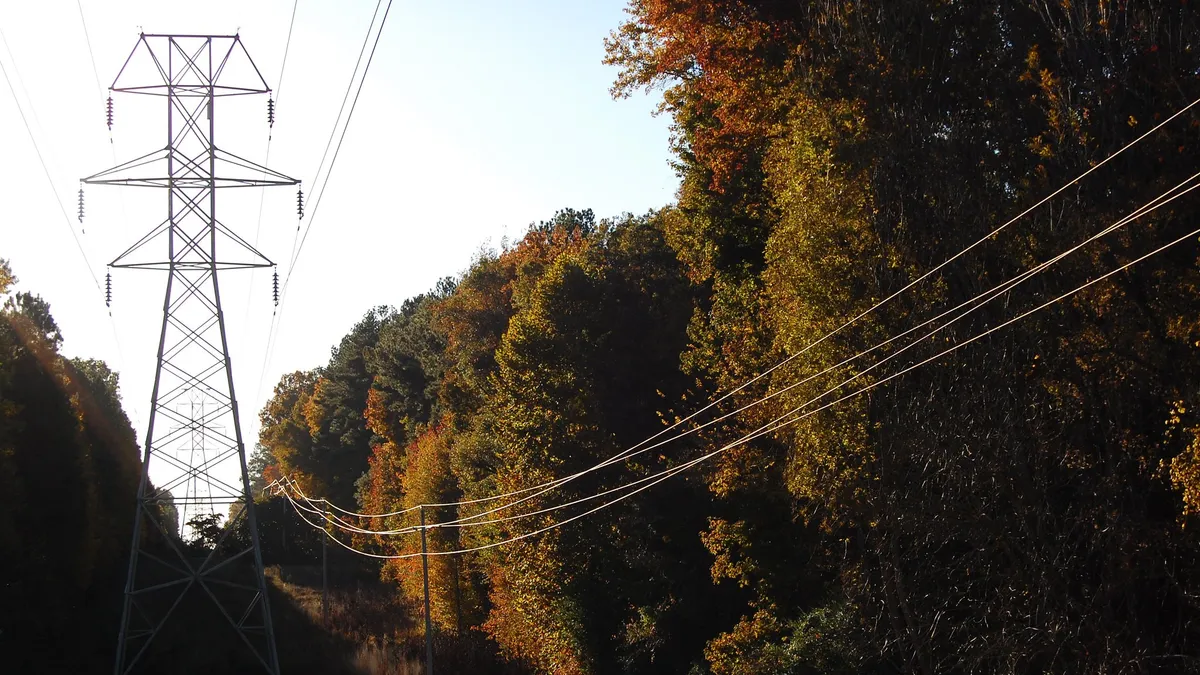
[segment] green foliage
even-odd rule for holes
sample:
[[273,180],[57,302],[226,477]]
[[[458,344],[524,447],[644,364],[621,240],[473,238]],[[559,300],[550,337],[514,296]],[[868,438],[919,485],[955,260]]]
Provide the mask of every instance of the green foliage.
[[[598,222],[590,211],[565,211],[531,228],[526,237],[500,253],[481,256],[456,284],[444,282],[433,292],[411,300],[384,320],[364,362],[372,384],[362,400],[364,422],[373,434],[368,472],[358,483],[358,502],[371,512],[398,511],[421,503],[483,498],[577,471],[661,428],[661,410],[683,398],[690,382],[677,367],[694,294],[663,234],[665,213]],[[671,518],[661,505],[704,499],[702,485],[683,482],[630,502],[636,514],[609,518],[593,534],[571,532],[477,555],[431,559],[433,618],[443,631],[461,633],[470,626],[482,627],[509,657],[551,672],[633,669],[698,656],[704,637],[685,632],[698,608],[725,601],[725,595],[692,599],[681,589],[706,577],[704,549],[693,534],[703,520]],[[311,475],[291,456],[311,441],[318,445],[325,422],[322,390],[333,369],[325,369],[314,379],[285,378],[263,415],[263,442],[280,464],[319,491],[327,480],[325,469],[314,463]],[[477,545],[551,522],[541,517],[496,526],[432,530],[427,539],[432,551]],[[419,558],[389,562],[383,570],[416,602],[421,594]],[[420,541],[409,537],[381,542],[362,537],[357,543],[385,553],[413,553]],[[560,492],[555,498],[575,497],[622,480],[616,473]],[[676,459],[659,452],[626,465],[641,474],[660,469]],[[425,514],[436,521],[466,516],[488,507],[486,503],[460,511],[441,509]],[[617,593],[610,592],[610,569],[642,580]],[[395,527],[415,524],[415,511],[371,525]],[[539,498],[524,505],[530,511],[551,502]],[[627,543],[610,551],[614,537]],[[569,560],[587,560],[582,567],[565,563]]]
[[313,371],[298,371],[283,376],[274,389],[274,395],[259,413],[260,423],[259,446],[273,458],[273,462],[263,462],[264,469],[271,464],[277,464],[283,473],[290,475],[315,490],[312,481],[316,480],[320,465],[316,454],[308,420],[306,414],[319,376]]
[[745,617],[729,632],[714,639],[705,650],[711,666],[713,675],[753,674],[790,675],[850,675],[863,672],[864,657],[853,640],[855,613],[852,608],[842,605],[831,605],[813,610],[794,620],[785,622],[767,610],[760,610],[751,617]]
[[371,433],[364,420],[366,395],[374,378],[368,368],[368,354],[379,338],[379,332],[390,312],[388,308],[378,307],[368,312],[333,351],[328,365],[322,369],[303,412],[312,440],[312,456],[318,466],[329,498],[341,503],[351,503],[355,493],[355,483],[364,470],[365,461],[370,452]]
[[39,338],[51,344],[56,349],[62,345],[62,335],[50,312],[48,303],[40,297],[27,292],[20,292],[5,300],[4,311],[13,315],[19,315],[25,319],[30,330],[35,331]]
[[[263,447],[318,495],[344,495],[357,473],[359,502],[369,511],[395,511],[424,502],[484,499],[575,473],[632,445],[780,362],[795,357],[727,398],[698,421],[731,417],[504,512],[529,517],[429,534],[434,550],[485,545],[531,532],[586,510],[591,502],[550,515],[531,512],[607,490],[733,441],[782,414],[804,417],[722,453],[706,465],[568,526],[499,547],[432,563],[434,618],[445,633],[481,629],[508,659],[542,673],[756,673],[1195,672],[1200,613],[1195,515],[1199,512],[1200,248],[1194,241],[899,379],[889,377],[1196,227],[1194,194],[1125,227],[961,320],[934,322],[931,340],[901,339],[842,363],[1082,240],[1190,174],[1198,118],[1186,115],[993,238],[985,234],[1197,97],[1200,21],[1188,2],[969,3],[904,0],[881,7],[833,2],[632,0],[627,21],[607,40],[607,62],[620,68],[613,94],[661,89],[681,181],[676,204],[645,216],[599,220],[589,211],[564,210],[500,251],[484,251],[461,277],[388,312],[373,312],[348,335],[325,368],[282,386],[264,415]],[[419,566],[411,559],[385,568],[416,599]],[[356,541],[382,552],[414,552],[416,541]],[[438,520],[479,514],[490,502],[437,511]],[[925,279],[921,275],[977,241],[970,252]],[[815,410],[886,379],[884,386]]]
[[9,261],[4,259],[0,259],[0,295],[5,295],[9,292],[9,288],[18,281],[14,275],[13,275]]
[[185,524],[191,532],[191,538],[188,543],[195,551],[204,552],[210,551],[215,548],[222,537],[224,527],[220,524],[225,515],[218,513],[200,514],[188,520]]
[[[654,432],[662,404],[678,400],[688,385],[677,366],[691,305],[690,289],[663,238],[658,215],[604,223],[575,246],[536,264],[526,263],[518,273],[513,303],[517,308],[498,349],[491,402],[499,451],[498,490],[515,490],[581,470]],[[666,578],[678,573],[680,582],[695,572],[696,540],[669,544],[678,524],[656,514],[651,506],[666,498],[682,505],[697,497],[691,486],[683,482],[649,498],[628,500],[630,511],[598,513],[587,530],[566,529],[533,542],[495,550],[490,561],[494,608],[486,628],[508,652],[537,664],[546,671],[608,672],[618,667],[617,655],[630,664],[642,659],[673,659],[680,639],[672,624],[680,607]],[[557,492],[555,503],[615,485],[621,478],[609,472]],[[633,628],[644,610],[668,606],[655,638]],[[658,453],[627,464],[637,474],[663,468],[670,459]],[[500,528],[500,534],[514,535],[551,522],[546,516]],[[623,587],[611,587],[609,575],[643,580]],[[530,510],[553,503],[543,498],[530,502]],[[614,550],[613,540],[625,542]]]
[[366,413],[369,427],[378,436],[402,445],[412,442],[432,421],[441,418],[440,394],[446,369],[445,357],[446,339],[433,327],[435,307],[453,293],[454,283],[448,279],[442,281],[434,292],[405,301],[398,312],[388,318],[381,327],[377,341],[367,354],[367,366],[374,377]]

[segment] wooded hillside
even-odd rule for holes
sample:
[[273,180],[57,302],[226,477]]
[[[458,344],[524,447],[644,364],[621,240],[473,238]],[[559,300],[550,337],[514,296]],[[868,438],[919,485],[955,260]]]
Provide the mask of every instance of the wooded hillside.
[[[563,211],[426,295],[371,312],[343,339],[326,367],[285,377],[263,415],[263,441],[278,474],[295,476],[307,494],[373,514],[514,492],[583,471],[733,392],[675,430],[682,431],[771,398],[671,443],[588,474],[515,509],[527,513],[603,492],[711,452],[782,416],[788,423],[578,522],[503,546],[431,560],[433,617],[442,632],[480,628],[512,659],[543,673],[1198,672],[1197,538],[1192,520],[1200,505],[1197,397],[1200,293],[1195,196],[1166,192],[1195,173],[1200,121],[1194,108],[1108,159],[1200,96],[1197,16],[1187,2],[1010,3],[692,2],[637,0],[607,45],[618,98],[643,86],[662,93],[682,181],[677,202],[651,214],[598,220],[588,211]],[[534,531],[598,505],[592,501],[549,514],[429,533],[432,550],[468,549]],[[1182,237],[1182,242],[983,338],[974,337]],[[401,555],[420,550],[413,536],[343,538],[376,554]],[[383,566],[415,599],[421,594],[420,560],[408,557]],[[479,514],[491,504],[425,510],[432,523]],[[414,525],[413,513],[370,522],[371,530]],[[1001,285],[1085,241],[1079,249],[1011,286]],[[1120,220],[1165,193],[1176,198],[1129,222]],[[1017,220],[1013,218],[1066,184],[1066,189]]]
[[[315,520],[334,505],[380,518],[340,515],[337,542],[379,558],[378,574],[403,596],[342,636],[366,635],[394,612],[423,606],[420,518],[428,525],[431,614],[441,649],[495,662],[495,672],[554,674],[1200,673],[1200,200],[1200,17],[1188,0],[953,1],[630,0],[628,18],[605,42],[617,99],[644,88],[662,99],[680,184],[675,201],[649,213],[614,215],[565,208],[412,299],[372,287],[369,310],[320,365],[284,376],[262,411],[254,488],[277,492],[260,509],[266,563],[309,563],[319,554],[320,534],[302,528],[283,492]],[[140,464],[134,434],[120,406],[117,376],[102,362],[61,357],[61,335],[43,299],[14,291],[12,270],[0,260],[0,648],[0,666],[31,673],[47,664],[31,647],[70,634],[79,648],[53,650],[64,673],[110,663]],[[353,624],[355,607],[348,599],[338,614]]]

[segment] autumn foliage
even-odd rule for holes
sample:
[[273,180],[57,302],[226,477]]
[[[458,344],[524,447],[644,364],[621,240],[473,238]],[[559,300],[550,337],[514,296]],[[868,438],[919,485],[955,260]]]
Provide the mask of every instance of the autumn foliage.
[[[286,377],[263,413],[263,447],[312,493],[385,514],[432,503],[470,503],[424,509],[431,524],[482,515],[496,497],[574,474],[631,446],[765,372],[684,427],[714,421],[677,440],[585,476],[500,513],[522,517],[428,531],[430,551],[478,550],[430,559],[432,615],[442,634],[489,637],[507,662],[538,673],[1161,673],[1200,671],[1200,549],[1195,518],[1200,511],[1200,354],[1200,251],[1194,238],[980,340],[977,335],[1196,229],[1196,197],[1189,194],[1093,242],[991,303],[973,298],[1094,234],[1193,173],[1200,119],[1191,111],[993,236],[988,234],[1200,96],[1200,23],[1188,2],[816,2],[635,0],[606,44],[618,97],[643,88],[661,92],[681,181],[676,202],[650,214],[597,220],[590,211],[563,211],[424,295],[367,313],[319,369]],[[791,411],[806,411],[788,424],[576,523],[525,537],[597,504],[589,501],[551,514],[534,512],[624,485],[720,447]],[[422,594],[419,558],[386,562],[381,572],[415,602]],[[355,538],[371,552],[403,556],[420,550],[419,536]],[[373,523],[395,529],[416,523],[417,509]],[[966,302],[978,312],[942,315]]]

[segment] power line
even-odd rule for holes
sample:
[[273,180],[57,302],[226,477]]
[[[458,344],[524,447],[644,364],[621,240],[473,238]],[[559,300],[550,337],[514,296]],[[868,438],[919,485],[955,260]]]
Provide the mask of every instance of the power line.
[[[294,0],[293,9],[289,23],[288,33],[285,43],[285,49],[281,65],[280,73],[275,90],[275,102],[277,105],[280,100],[288,56],[290,52],[290,44],[294,28],[295,17],[297,13],[299,0]],[[271,138],[269,133],[268,144],[268,151]]]
[[[293,249],[281,294],[279,307],[273,315],[257,393],[260,400],[262,395],[262,385],[274,351],[276,331],[281,323],[287,292],[294,268],[312,225],[354,112],[393,1],[389,0],[382,18],[369,56],[361,76],[358,80],[358,88],[356,92],[328,169],[309,214],[308,223],[298,245],[295,235],[293,239]],[[355,81],[366,46],[369,41],[382,0],[378,0],[349,83],[323,155],[314,178],[314,183],[318,180],[333,139]]]
[[33,122],[32,127],[36,127],[38,134],[45,135],[45,130],[42,126],[31,96],[21,75],[15,56],[12,51],[5,35],[0,29],[0,37],[13,68],[18,87],[21,91],[29,105],[30,113]]
[[92,67],[98,95],[103,99],[103,89],[99,77],[89,33],[87,27],[86,19],[82,7],[81,0],[77,0],[77,6],[85,38]]
[[[901,288],[808,345],[696,411],[637,444],[598,464],[575,474],[516,491],[477,499],[441,504],[424,504],[388,514],[363,514],[350,511],[328,502],[318,499],[333,509],[350,516],[366,518],[378,518],[395,516],[424,507],[449,507],[494,501],[547,488],[552,489],[628,457],[644,444],[654,440],[716,406],[792,361],[885,305],[1010,226],[1159,130],[1200,103],[1198,98],[1049,194],[990,232]],[[761,400],[749,405],[757,405]]]
[[[288,279],[290,279],[307,238],[308,233],[311,228],[333,169],[335,165],[364,85],[392,5],[392,0],[389,0],[380,24],[356,91],[336,146],[327,171],[309,216],[308,223],[300,240],[299,246],[296,250],[289,264]],[[284,286],[286,290],[287,279]]]
[[[800,382],[791,385],[734,411],[673,437],[640,450],[636,449],[644,444],[650,442],[684,422],[694,418],[750,384],[767,375],[832,335],[831,333],[812,343],[796,354],[788,358],[701,409],[642,442],[594,466],[572,475],[520,490],[490,497],[443,504],[423,504],[429,507],[447,507],[492,501],[540,490],[542,491],[518,501],[477,514],[470,518],[477,518],[497,512],[541,495],[581,476],[632,456],[649,450],[713,424],[761,403],[782,393],[842,366],[884,346],[932,322],[940,319],[968,303],[973,302],[983,295],[982,294],[927,321],[885,341],[866,351],[848,359]],[[976,242],[926,274],[889,298],[876,304],[873,309],[878,307],[911,286],[964,253],[1009,225],[1017,219],[1027,215],[1037,204],[995,230],[985,238]],[[1162,126],[1162,124],[1136,139],[1052,194],[1038,202],[1039,205],[1045,202],[1102,165],[1141,140]],[[399,511],[385,514],[363,514],[349,511],[323,500],[317,500],[346,515],[365,518],[375,518],[396,516],[420,508],[420,505]],[[1181,110],[1163,123],[1168,122],[1196,104],[1200,99]],[[840,330],[872,310],[868,310],[836,330]],[[1035,273],[1044,267],[1031,270],[1026,273]],[[1106,230],[1101,236],[1112,230]],[[1020,279],[1014,283],[1021,283]],[[997,286],[993,291],[1001,288]],[[1165,197],[1166,193],[1159,198]]]
[[[30,139],[55,199],[58,205],[90,277],[98,291],[102,292],[101,287],[79,238],[71,224],[71,220],[62,201],[38,144],[21,105],[4,64],[0,60],[0,71],[3,75],[28,135]],[[7,50],[7,41],[0,30],[0,39],[3,39]],[[14,60],[13,65],[15,70],[16,65]],[[8,54],[12,57],[11,50]]]
[[[273,312],[256,397],[261,400],[263,382],[273,355],[276,332],[282,321],[282,316],[286,303],[288,283],[291,277],[291,261],[296,257],[301,225],[299,222],[293,237],[292,247],[289,256],[289,266],[279,307]],[[358,70],[371,35],[382,0],[378,0],[372,16],[344,95],[316,172],[313,177],[315,183],[319,179],[347,103],[355,81],[358,77]],[[311,227],[312,215],[311,211],[309,222]]]
[[[975,305],[946,323],[914,340],[904,347],[806,402],[800,407],[806,407],[865,375],[907,351],[922,341],[938,333],[1087,245],[1119,229],[1125,225],[1179,198],[1200,187],[1198,172],[1092,236],[1017,276],[994,287],[923,323],[822,371],[774,392],[768,396],[720,418],[724,419],[841,367],[968,305]],[[482,521],[477,520],[534,498],[551,490],[551,488],[514,502],[470,516],[436,524],[430,527],[468,527],[494,524],[547,513],[612,494],[651,480],[663,474],[656,474],[581,499],[531,512]],[[412,527],[390,530],[371,530],[357,527],[335,516],[321,514],[332,523],[348,531],[364,534],[387,535],[403,534],[417,531]],[[639,454],[703,428],[701,426],[684,433],[633,453]],[[327,501],[309,499],[295,483],[289,480],[303,500],[309,503]],[[406,509],[389,515],[399,515],[413,509]],[[974,303],[986,297],[980,304]]]
[[[98,70],[84,12],[82,7],[81,0],[77,0],[77,6],[92,68],[97,92],[100,102],[104,102],[104,89],[98,74]],[[126,363],[122,344],[111,305],[108,305],[106,313],[108,317],[113,338],[122,372],[124,372]],[[113,162],[117,163],[117,158],[111,123],[111,105],[108,110],[110,125],[108,129],[110,144],[110,152]],[[141,428],[142,422],[138,405],[132,401],[128,403],[134,415],[135,430]],[[123,193],[119,198],[122,213],[128,221],[128,213]]]
[[[1197,173],[1103,230],[1084,241],[1029,270],[945,312],[879,344],[801,381],[787,386],[754,403],[744,406],[741,411],[840,367],[889,343],[984,297],[990,295],[984,302],[970,309],[947,323],[915,340],[899,351],[890,355],[876,364],[809,401],[805,405],[836,391],[846,384],[859,378],[909,349],[921,341],[939,332],[1003,294],[1088,244],[1118,229],[1124,225],[1184,195],[1200,186],[1196,185],[1183,189],[1186,185],[1200,177]],[[537,496],[532,496],[488,511],[453,521],[438,523],[438,527],[455,526],[466,526],[496,523],[548,512],[606,495],[654,478],[651,476],[626,485],[592,496],[532,513],[464,525],[459,524],[505,509]],[[385,535],[411,532],[413,528],[385,531],[361,529],[337,519],[346,526],[342,528],[365,534]],[[329,502],[309,499],[297,486],[298,493],[307,502]],[[406,509],[389,515],[398,515],[413,509]],[[656,446],[640,450],[634,454],[639,454]],[[674,438],[680,437],[697,429],[693,429]],[[675,439],[669,439],[657,445],[661,445]],[[725,416],[736,414],[739,410]]]
[[[7,73],[0,60],[0,69],[3,73],[9,89],[51,188],[54,197],[91,278],[98,291],[104,294],[80,239],[76,234],[70,218],[61,199],[33,132]],[[19,84],[30,106],[30,112],[36,124],[40,127],[32,98],[25,87],[10,46],[2,30],[0,30],[0,38],[11,61]],[[124,372],[125,366],[124,350],[110,307],[106,313],[109,321],[120,369]],[[84,32],[92,64],[95,79],[99,92],[99,79],[82,9],[77,0]],[[140,414],[135,403],[131,407],[136,421],[140,423]]]
[[[273,135],[273,118],[274,106],[278,105],[281,98],[282,89],[294,26],[299,0],[294,0],[292,13],[285,42],[285,48],[281,64],[280,72],[274,92],[274,97],[271,110],[272,117],[265,152],[263,165],[268,166]],[[244,332],[249,324],[250,309],[252,302],[257,269],[252,269],[247,292],[246,309],[243,321],[243,344],[245,343]],[[260,201],[254,236],[254,246],[257,250],[259,245],[266,190],[265,186],[260,192]],[[267,339],[270,339],[270,328]],[[275,323],[272,319],[272,329]]]
[[[404,559],[422,556],[438,556],[462,554],[484,550],[532,537],[563,526],[597,512],[658,484],[677,474],[712,458],[736,445],[796,423],[844,401],[861,395],[905,374],[930,363],[1082,291],[1180,243],[1200,234],[1200,227],[1178,238],[1048,301],[910,366],[817,408],[797,415],[799,407],[776,418],[736,441],[664,472],[656,480],[586,511],[539,529],[487,544],[453,550],[391,555],[375,554],[359,550],[331,536],[336,543],[358,554],[379,559]],[[301,513],[299,505],[285,492],[286,497],[303,520],[316,529],[324,529],[310,521]],[[436,528],[436,523],[421,529]]]
[[[375,8],[354,66],[345,92],[317,169],[313,176],[314,185],[319,180],[338,128],[341,124],[346,105],[349,101],[355,80],[359,78],[358,74],[362,59],[374,28],[379,9],[382,5],[382,0],[378,0]],[[286,291],[291,275],[291,269],[297,254],[297,247],[299,243],[302,225],[298,223],[293,239],[291,251],[289,253],[289,267],[284,286],[284,299],[286,299]],[[309,228],[315,214],[310,211],[309,222]],[[365,71],[359,85],[365,78]],[[325,174],[327,183],[329,171]],[[348,126],[348,118],[345,126]]]

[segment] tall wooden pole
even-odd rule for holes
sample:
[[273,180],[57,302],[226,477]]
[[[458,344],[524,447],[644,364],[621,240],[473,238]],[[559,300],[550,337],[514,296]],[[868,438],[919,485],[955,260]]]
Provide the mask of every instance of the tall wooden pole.
[[423,505],[420,509],[423,576],[424,594],[425,632],[426,651],[427,657],[426,675],[433,675],[432,627],[431,623],[428,566],[428,562],[425,517]]
[[463,632],[461,604],[461,594],[460,575],[458,559],[455,557],[451,559],[454,578],[455,608],[456,612],[456,631],[457,635],[461,636]]
[[328,626],[329,622],[328,609],[328,560],[327,556],[329,535],[328,529],[329,515],[327,511],[326,516],[326,525],[324,529],[322,543],[322,620],[324,625]]

